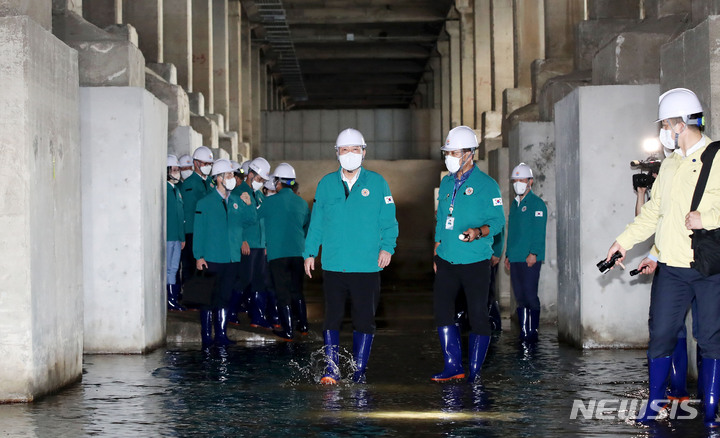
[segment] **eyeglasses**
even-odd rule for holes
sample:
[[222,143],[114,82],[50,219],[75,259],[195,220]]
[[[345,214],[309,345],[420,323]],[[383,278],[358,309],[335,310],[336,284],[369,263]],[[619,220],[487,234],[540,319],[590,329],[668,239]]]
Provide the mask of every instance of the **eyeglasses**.
[[452,156],[452,157],[461,158],[464,154],[464,153],[468,151],[460,150],[455,150],[451,151],[442,151],[443,157]]

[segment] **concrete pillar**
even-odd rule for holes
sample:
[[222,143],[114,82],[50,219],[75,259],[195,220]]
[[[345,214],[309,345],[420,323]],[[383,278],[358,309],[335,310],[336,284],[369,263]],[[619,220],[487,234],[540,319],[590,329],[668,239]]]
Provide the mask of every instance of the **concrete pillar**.
[[705,20],[708,16],[713,15],[720,15],[720,0],[691,0],[692,4],[692,25],[694,26],[700,23]]
[[546,58],[545,54],[544,7],[543,2],[530,2],[519,0],[515,0],[514,36],[515,40],[514,64],[515,70],[515,87],[527,87],[531,86],[531,65],[534,60]]
[[223,114],[226,125],[219,127],[223,131],[228,131],[230,90],[229,77],[230,73],[229,62],[229,36],[228,13],[228,0],[212,0],[212,11],[213,55],[213,66],[214,108],[213,112]]
[[242,97],[241,106],[242,104],[243,129],[241,134],[242,138],[242,142],[250,144],[250,154],[252,154],[253,126],[253,120],[252,115],[253,103],[252,60],[251,32],[249,20],[246,14],[243,13],[241,20],[241,55],[242,59],[241,66],[241,90]]
[[[720,113],[720,61],[716,55],[720,50],[720,15],[713,15],[694,28],[685,32],[675,39],[661,47],[660,53],[661,79],[661,91],[666,91],[673,88],[680,87],[689,88],[697,94],[703,106],[707,127],[706,134],[714,139],[720,138],[720,122],[714,120]],[[678,58],[684,62],[677,62]]]
[[163,41],[164,36],[163,7],[163,0],[124,0],[122,4],[123,8],[123,22],[130,24],[136,29],[139,37],[139,46],[147,62],[156,63],[163,63]]
[[431,98],[432,102],[432,108],[437,109],[441,109],[442,103],[442,66],[441,57],[436,55],[432,55],[428,63],[432,76],[432,85],[431,83],[432,94]]
[[51,32],[52,22],[52,0],[3,0],[0,4],[0,17],[13,16],[27,16],[46,30]]
[[82,232],[78,213],[81,208],[81,182],[78,104],[78,55],[29,16],[0,16],[0,81],[5,89],[0,95],[0,131],[4,133],[2,142],[3,158],[0,168],[0,184],[6,188],[0,200],[0,245],[3,261],[3,272],[0,287],[0,349],[3,364],[0,368],[0,402],[28,402],[80,379],[82,372],[83,331]]
[[450,128],[462,125],[462,90],[461,61],[460,38],[460,28],[459,21],[455,20],[450,20],[446,22],[446,30],[449,36],[449,46],[450,48],[448,57],[450,69],[448,78],[450,83]]
[[119,24],[123,22],[122,9],[122,0],[86,0],[85,3],[81,7],[81,15],[89,22],[102,29],[115,24]]
[[[508,133],[509,167],[506,174],[498,177],[509,179],[510,169],[522,162],[528,164],[533,171],[534,180],[532,190],[545,201],[547,208],[546,245],[545,260],[541,268],[539,288],[539,296],[541,304],[541,320],[555,322],[557,318],[557,301],[558,279],[557,250],[557,204],[556,200],[554,124],[550,122],[518,122]],[[514,202],[512,194],[507,202]]]
[[[79,15],[83,15],[83,4],[82,0],[52,0],[52,14],[60,14],[68,12],[72,12]],[[20,0],[20,3],[24,3],[26,0]],[[33,3],[37,0],[31,0]]]
[[242,48],[241,40],[242,24],[242,10],[240,2],[229,2],[229,9],[228,29],[229,41],[229,97],[228,102],[229,110],[227,117],[229,129],[239,133],[241,141],[242,139],[243,124],[242,109]]
[[80,79],[80,86],[123,86],[144,87],[145,75],[145,60],[139,48],[133,43],[134,33],[129,26],[113,29],[118,32],[109,33],[84,20],[81,16],[71,11],[59,11],[53,15],[53,33],[71,47],[78,51],[78,56]]
[[475,49],[473,57],[475,61],[474,68],[475,102],[475,109],[476,125],[480,124],[481,118],[483,113],[492,109],[492,55],[491,0],[474,0],[474,33]]
[[[645,154],[641,148],[643,139],[657,137],[657,126],[651,122],[657,117],[658,85],[636,85],[632,86],[588,86],[575,89],[555,105],[555,148],[558,159],[555,164],[556,175],[558,276],[558,335],[560,339],[580,348],[643,348],[648,342],[647,320],[651,278],[630,277],[627,271],[618,268],[602,275],[594,265],[606,256],[607,250],[614,240],[634,218],[635,196],[631,184],[633,172],[627,163]],[[645,257],[652,243],[652,238],[628,251],[625,266],[632,270]],[[607,126],[613,126],[614,135],[623,142],[601,141]],[[597,190],[598,181],[603,181],[604,190]]]
[[[158,178],[158,169],[164,170],[167,151],[167,107],[146,90],[132,87],[82,87],[80,93],[82,164],[83,234],[85,301],[85,331],[84,344],[86,353],[144,353],[164,344],[166,311],[165,282],[165,245],[164,210],[166,192],[164,178]],[[124,178],[107,181],[107,161],[124,170]]]
[[146,75],[146,89],[168,106],[168,134],[179,126],[188,126],[190,123],[190,116],[189,99],[187,94],[183,88],[178,85],[172,84],[167,82],[154,72],[148,69]]
[[573,58],[575,49],[575,29],[578,23],[585,19],[585,0],[544,0],[545,53],[545,58],[549,59],[560,58]]
[[189,93],[193,91],[192,46],[192,18],[191,0],[163,0],[163,39],[166,43],[163,46],[163,58],[165,62],[174,64],[177,70],[177,83],[181,86]]
[[459,44],[460,48],[460,69],[461,115],[462,124],[474,128],[477,126],[476,118],[475,61],[475,39],[474,26],[475,22],[474,5],[474,0],[460,0],[455,2],[460,16],[459,22],[460,26]]
[[179,157],[185,154],[191,154],[198,147],[203,145],[203,139],[201,134],[197,132],[190,126],[179,126],[168,135],[168,154],[173,154]]
[[493,60],[492,65],[492,109],[495,111],[502,111],[503,95],[504,90],[515,87],[515,72],[513,17],[513,0],[492,0],[491,11],[492,53]]
[[193,91],[202,93],[205,98],[206,110],[208,114],[214,113],[214,95],[213,72],[214,61],[213,38],[213,19],[211,5],[211,0],[192,0],[192,40],[192,58],[193,80]]
[[259,47],[253,45],[251,49],[251,79],[252,93],[251,122],[251,129],[252,135],[250,143],[253,157],[261,156],[261,125],[260,121],[261,111],[261,105],[263,93],[262,79],[264,70]]
[[450,44],[449,39],[438,40],[437,49],[440,55],[441,72],[440,76],[441,82],[441,129],[444,136],[451,128],[451,119],[450,110],[451,94],[450,81]]

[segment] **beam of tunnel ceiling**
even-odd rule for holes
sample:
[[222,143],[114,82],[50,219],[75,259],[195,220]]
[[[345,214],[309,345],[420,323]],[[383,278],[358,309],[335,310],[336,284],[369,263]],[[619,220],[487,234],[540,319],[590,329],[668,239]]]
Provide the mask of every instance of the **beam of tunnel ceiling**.
[[[385,108],[403,108],[409,105],[427,67],[429,59],[434,53],[437,40],[452,4],[452,0],[282,0],[288,26],[308,96],[307,101],[295,102],[294,109]],[[252,0],[242,2],[252,4]]]

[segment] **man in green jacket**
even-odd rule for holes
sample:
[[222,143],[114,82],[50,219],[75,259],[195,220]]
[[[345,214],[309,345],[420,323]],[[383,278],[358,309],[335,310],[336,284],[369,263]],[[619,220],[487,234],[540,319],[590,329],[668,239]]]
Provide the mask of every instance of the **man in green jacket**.
[[208,177],[211,171],[213,162],[213,155],[211,150],[204,146],[200,146],[192,153],[194,172],[185,178],[181,187],[181,192],[183,196],[183,202],[185,225],[184,229],[186,245],[182,252],[181,259],[181,276],[183,282],[191,277],[195,269],[195,259],[193,256],[193,237],[195,210],[197,202],[209,193],[212,187],[212,179]]
[[[294,168],[287,163],[281,163],[276,168],[270,179],[276,181],[275,189],[277,193],[271,196],[267,196],[258,212],[260,218],[264,221],[268,262],[270,274],[277,298],[278,311],[282,330],[274,330],[275,334],[286,340],[292,340],[294,333],[293,321],[299,320],[298,329],[301,333],[307,333],[307,315],[303,293],[303,261],[302,254],[310,218],[308,204],[292,191],[292,187],[295,183],[296,176]],[[295,312],[291,312],[294,303]]]
[[194,224],[194,240],[193,252],[196,259],[196,267],[199,271],[205,269],[216,275],[216,285],[212,293],[212,303],[202,308],[200,312],[203,350],[211,345],[212,322],[214,315],[215,341],[216,345],[223,346],[233,343],[226,335],[227,319],[227,311],[233,286],[237,278],[241,256],[242,229],[245,223],[255,219],[255,209],[250,206],[250,198],[245,194],[240,197],[230,195],[236,183],[231,164],[228,160],[220,159],[213,164],[212,173],[217,187],[197,203]]
[[435,235],[434,268],[436,274],[434,284],[434,315],[445,363],[443,371],[432,376],[430,380],[441,381],[464,378],[460,332],[454,321],[455,299],[462,289],[465,293],[470,324],[469,345],[470,383],[476,383],[489,345],[491,332],[488,311],[488,299],[491,259],[493,252],[494,236],[500,232],[505,222],[499,185],[473,163],[473,156],[478,144],[474,131],[465,125],[451,129],[442,150],[449,174],[442,179],[438,193],[438,205]]
[[323,285],[325,300],[325,319],[323,329],[327,367],[320,383],[335,384],[341,378],[338,365],[339,345],[339,333],[344,315],[345,303],[349,294],[352,302],[353,338],[353,353],[356,366],[352,381],[365,382],[365,371],[376,327],[374,319],[379,300],[380,288],[380,271],[390,263],[398,234],[395,204],[388,185],[383,176],[361,167],[365,152],[366,144],[360,131],[350,128],[339,133],[335,146],[340,169],[323,177],[317,186],[312,214],[303,254],[305,272],[310,278],[315,267],[315,259],[322,245]]
[[168,155],[167,160],[167,187],[166,210],[166,248],[167,270],[166,288],[167,292],[167,306],[168,310],[186,310],[179,304],[180,286],[177,282],[177,274],[180,262],[181,252],[185,245],[183,200],[178,185],[181,177],[179,167],[179,161],[175,155]]
[[517,305],[517,313],[521,328],[520,335],[520,340],[532,343],[538,341],[538,332],[540,309],[538,290],[540,271],[545,254],[545,245],[547,214],[545,202],[532,191],[533,179],[532,169],[524,163],[520,163],[512,170],[511,178],[516,196],[510,206],[505,267],[510,270],[511,282]]

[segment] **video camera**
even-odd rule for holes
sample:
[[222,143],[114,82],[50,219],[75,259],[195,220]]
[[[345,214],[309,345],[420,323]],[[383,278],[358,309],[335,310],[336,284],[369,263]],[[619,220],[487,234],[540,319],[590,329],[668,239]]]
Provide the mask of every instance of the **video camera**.
[[655,176],[652,175],[658,173],[661,165],[661,161],[652,155],[645,160],[633,160],[630,164],[631,168],[640,170],[640,173],[634,174],[633,177],[633,186],[634,190],[641,188],[651,188],[655,180]]

